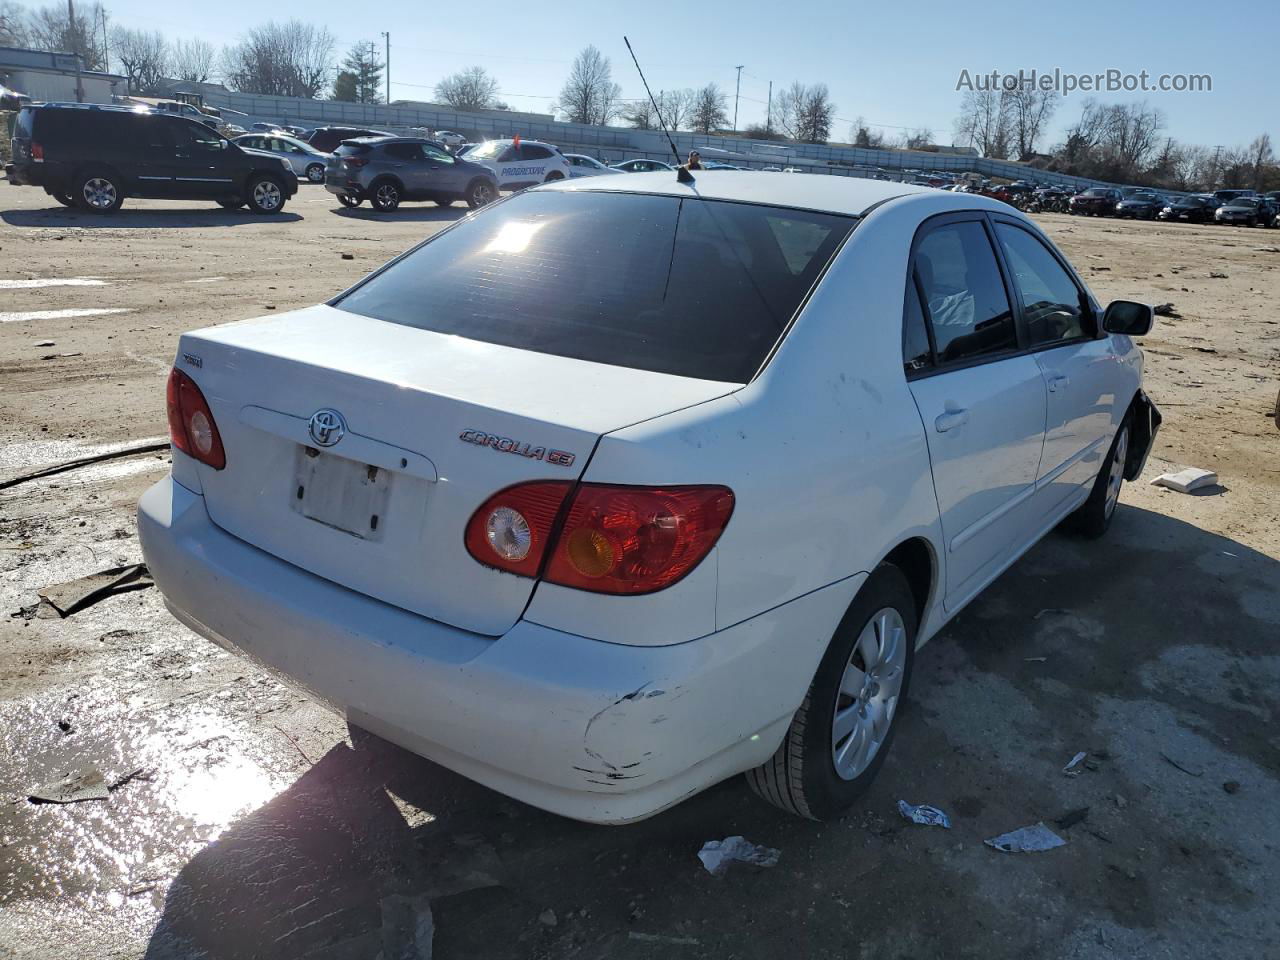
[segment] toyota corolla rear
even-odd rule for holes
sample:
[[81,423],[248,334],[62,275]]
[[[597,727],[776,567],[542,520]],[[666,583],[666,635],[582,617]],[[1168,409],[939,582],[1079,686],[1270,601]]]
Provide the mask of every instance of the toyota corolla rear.
[[681,430],[678,412],[731,410],[733,396],[764,362],[854,221],[844,216],[650,194],[539,190],[517,196],[447,229],[325,306],[188,333],[181,338],[168,396],[174,474],[144,495],[138,515],[144,553],[173,613],[194,630],[283,674],[360,725],[516,797],[582,819],[616,822],[642,817],[766,757],[773,747],[755,735],[786,717],[765,683],[792,609],[716,630],[716,547],[738,508],[734,482],[690,447],[685,462],[646,467],[643,440],[629,447],[630,473],[592,471],[600,440],[641,423],[657,444]]

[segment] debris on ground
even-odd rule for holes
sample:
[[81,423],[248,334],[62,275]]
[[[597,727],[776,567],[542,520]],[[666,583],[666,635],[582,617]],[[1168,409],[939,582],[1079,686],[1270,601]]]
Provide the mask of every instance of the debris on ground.
[[1003,852],[1041,852],[1065,845],[1065,841],[1041,822],[1036,824],[1018,829],[984,841],[986,845]]
[[71,581],[42,588],[37,593],[60,617],[65,618],[88,607],[112,594],[154,586],[154,582],[145,564],[140,563],[127,566],[111,568]]
[[1202,488],[1218,484],[1218,477],[1215,472],[1195,467],[1190,467],[1178,472],[1162,474],[1151,481],[1151,484],[1166,487],[1182,493],[1189,493]]
[[549,927],[555,927],[558,923],[558,919],[555,911],[551,909],[546,909],[539,916],[539,922],[544,926]]
[[1054,821],[1059,828],[1065,830],[1082,822],[1087,818],[1090,808],[1086,806],[1065,813]]
[[1193,777],[1200,777],[1204,775],[1204,770],[1190,767],[1185,764],[1162,752],[1161,756],[1170,764],[1181,771]]
[[5,480],[0,480],[0,490],[8,489],[12,487],[97,463],[149,453],[158,452],[169,449],[170,444],[167,438],[162,440],[158,438],[154,441],[144,441],[139,444],[69,461]]
[[630,939],[636,941],[674,945],[700,945],[700,941],[696,938],[671,936],[630,931],[628,935]]
[[354,255],[350,253],[345,253],[345,252],[341,254],[341,259],[349,261],[354,259]]
[[1241,786],[1238,781],[1225,781],[1222,786],[1224,791],[1229,794],[1235,794],[1239,792]]
[[38,787],[29,793],[28,800],[34,804],[50,803],[55,804],[67,804],[88,801],[108,800],[110,793],[110,789],[102,773],[96,769],[90,768],[70,774],[55,782]]
[[1047,662],[1047,656],[1034,656],[1032,657],[1025,657],[1023,662],[1035,662],[1042,663]]
[[1088,755],[1086,751],[1080,751],[1061,769],[1065,775],[1073,777],[1078,776],[1084,771],[1082,765]]
[[928,826],[939,826],[950,830],[951,823],[948,815],[943,811],[933,806],[922,804],[916,806],[899,799],[897,806],[902,817],[916,824]]
[[1214,271],[1209,272],[1209,278],[1214,279],[1228,279],[1228,274],[1224,272]]
[[130,783],[135,781],[144,782],[150,782],[154,776],[154,772],[145,768],[138,768],[119,778],[107,787],[109,791],[113,792]]
[[1172,302],[1169,302],[1161,304],[1155,305],[1153,309],[1154,314],[1158,316],[1176,317],[1180,316]]
[[756,845],[747,841],[741,836],[733,836],[720,841],[714,840],[706,842],[697,854],[707,871],[718,878],[724,876],[732,862],[736,861],[764,867],[776,866],[780,856],[780,850]]
[[55,341],[51,340],[42,340],[34,343],[34,347],[51,347],[56,345]]
[[1033,620],[1039,620],[1043,617],[1051,615],[1065,615],[1070,612],[1061,608],[1046,608],[1039,611],[1033,616]]
[[392,895],[383,898],[380,903],[382,922],[382,960],[430,960],[433,951],[434,921],[428,897],[420,896]]

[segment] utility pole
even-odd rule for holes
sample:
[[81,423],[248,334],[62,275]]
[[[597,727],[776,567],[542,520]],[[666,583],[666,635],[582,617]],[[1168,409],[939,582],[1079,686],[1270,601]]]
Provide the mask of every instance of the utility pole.
[[99,5],[98,9],[101,18],[102,42],[103,68],[105,72],[110,72],[110,61],[107,26],[107,16],[105,7]]
[[771,117],[772,111],[771,107],[772,103],[772,82],[770,79],[769,84],[768,100],[765,129],[767,134],[772,134],[771,123]]
[[741,73],[745,65],[736,65],[737,79],[735,89],[735,108],[733,129],[736,134],[738,127],[738,116]]
[[[79,103],[84,101],[84,94],[82,77],[83,57],[87,50],[83,49],[72,51],[76,58],[76,99]],[[74,5],[72,0],[68,0],[68,35],[74,40],[76,39]]]
[[1215,148],[1212,170],[1212,180],[1210,184],[1210,188],[1217,187],[1218,181],[1219,159],[1223,148],[1222,145],[1217,145]]
[[383,31],[381,35],[384,36],[386,47],[384,66],[386,74],[386,102],[389,106],[391,101],[391,85],[390,62],[390,35],[388,31]]

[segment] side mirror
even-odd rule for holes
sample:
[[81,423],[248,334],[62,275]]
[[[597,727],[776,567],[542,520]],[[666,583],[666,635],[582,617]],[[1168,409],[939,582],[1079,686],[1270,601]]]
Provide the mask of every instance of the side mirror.
[[1117,300],[1110,303],[1104,313],[1102,324],[1104,332],[1132,336],[1142,336],[1150,332],[1154,322],[1154,309],[1151,305],[1125,300]]

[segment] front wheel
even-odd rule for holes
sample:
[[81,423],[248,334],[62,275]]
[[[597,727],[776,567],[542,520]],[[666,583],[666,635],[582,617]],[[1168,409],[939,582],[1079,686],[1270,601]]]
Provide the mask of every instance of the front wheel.
[[841,814],[867,790],[885,761],[896,728],[895,721],[907,696],[918,624],[914,597],[905,575],[896,565],[882,564],[867,579],[837,628],[807,693],[776,753],[767,763],[746,773],[749,787],[762,798],[788,812],[814,820],[826,820]]
[[1118,504],[1128,452],[1129,438],[1129,421],[1127,415],[1117,432],[1107,456],[1100,469],[1088,499],[1070,518],[1070,527],[1083,536],[1092,539],[1100,538],[1108,529]]
[[477,209],[494,201],[497,197],[496,187],[491,182],[484,180],[477,180],[469,186],[466,199],[470,209]]
[[247,193],[247,202],[250,210],[256,214],[265,215],[278,213],[284,208],[285,198],[283,190],[279,182],[272,177],[260,175],[251,180]]
[[325,177],[325,166],[319,163],[308,165],[305,171],[305,175],[307,180],[312,183],[322,183]]

